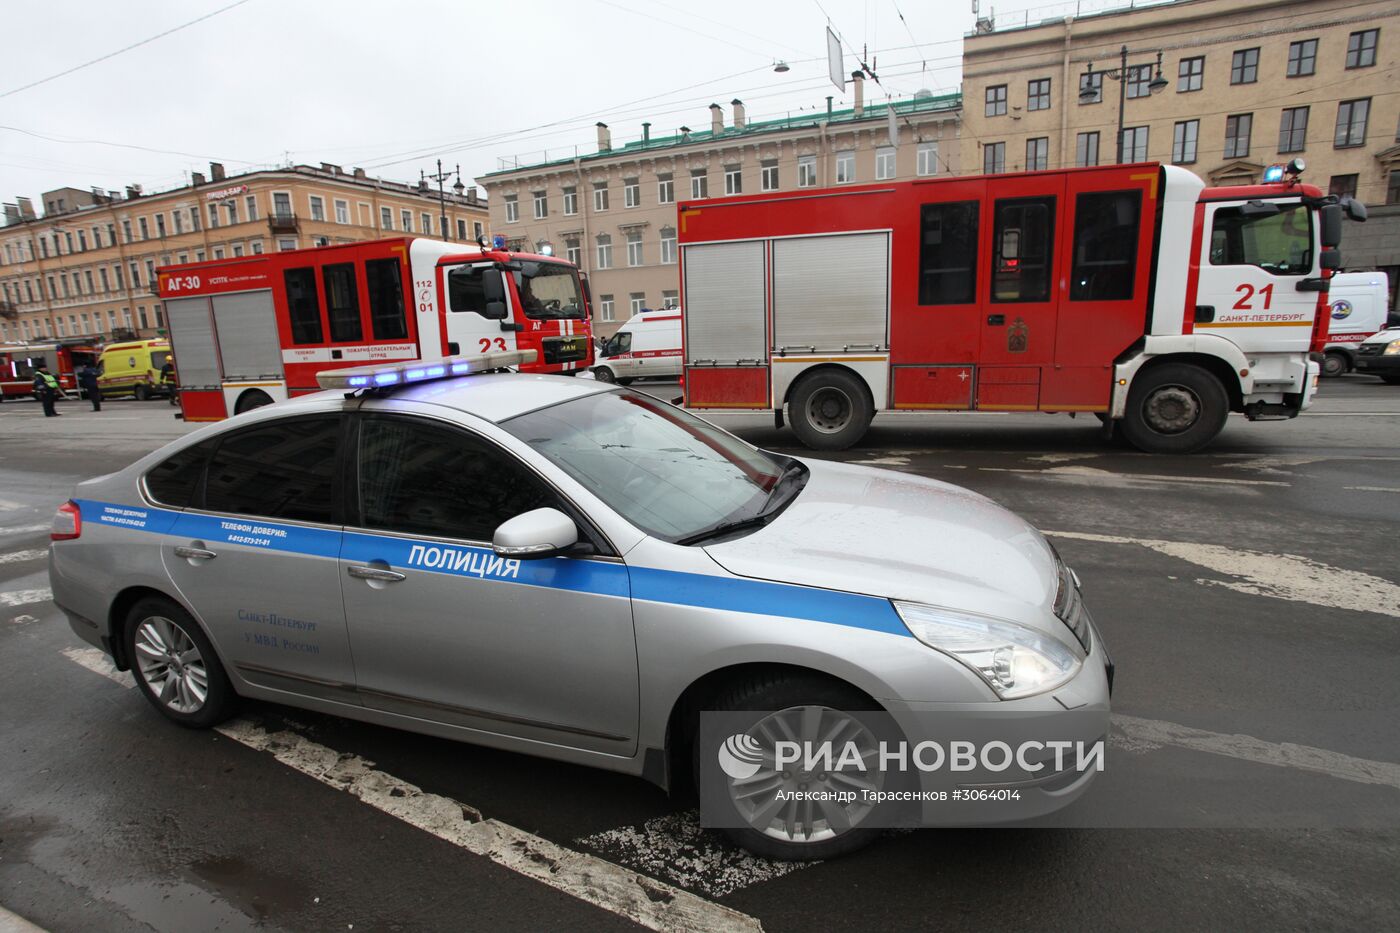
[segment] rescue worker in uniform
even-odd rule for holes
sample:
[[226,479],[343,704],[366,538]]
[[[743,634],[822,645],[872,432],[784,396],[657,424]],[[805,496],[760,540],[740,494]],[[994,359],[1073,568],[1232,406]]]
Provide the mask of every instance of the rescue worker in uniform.
[[88,363],[78,372],[78,382],[80,387],[87,395],[88,400],[92,403],[93,411],[101,411],[101,391],[98,381],[98,370],[93,364]]
[[33,384],[35,394],[41,402],[45,417],[60,416],[55,410],[55,400],[61,390],[58,380],[48,370],[46,364],[40,364],[35,372]]

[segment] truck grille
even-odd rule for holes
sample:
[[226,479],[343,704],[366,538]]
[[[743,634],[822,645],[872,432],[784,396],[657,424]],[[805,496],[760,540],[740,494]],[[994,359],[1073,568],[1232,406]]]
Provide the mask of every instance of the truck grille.
[[543,339],[543,355],[545,363],[561,363],[585,359],[587,355],[589,337],[585,335],[574,335],[563,337],[551,337]]
[[1358,356],[1380,356],[1384,348],[1384,344],[1363,344],[1358,347],[1356,352]]

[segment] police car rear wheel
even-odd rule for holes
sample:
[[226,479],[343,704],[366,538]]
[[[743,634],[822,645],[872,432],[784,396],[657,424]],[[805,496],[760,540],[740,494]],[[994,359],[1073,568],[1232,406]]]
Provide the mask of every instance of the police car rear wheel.
[[1186,364],[1164,364],[1140,373],[1130,389],[1125,415],[1120,424],[1123,435],[1135,448],[1150,453],[1189,453],[1200,449],[1210,442],[1224,426],[1229,410],[1229,400],[1224,388],[1216,377],[1197,366]]
[[125,627],[127,652],[136,681],[145,696],[163,715],[175,722],[191,728],[205,728],[223,721],[233,712],[236,697],[212,646],[198,625],[181,607],[165,599],[153,597],[139,601],[128,614]]
[[[720,776],[727,784],[728,796],[716,802],[733,808],[736,823],[748,823],[750,828],[724,830],[737,845],[761,857],[788,860],[828,859],[859,849],[873,841],[880,831],[859,825],[873,807],[858,794],[850,802],[782,799],[778,793],[844,791],[859,787],[883,787],[881,772],[860,775],[776,768],[773,761],[774,739],[780,735],[816,745],[836,734],[843,747],[848,740],[863,748],[874,748],[878,740],[873,730],[860,720],[859,711],[879,709],[872,700],[847,685],[813,675],[781,675],[737,683],[706,706],[712,710],[756,712],[745,734],[754,738],[763,750],[764,763],[756,773],[739,781],[721,772]],[[694,753],[696,787],[700,787],[700,763],[702,754],[717,755],[716,749],[700,749],[698,728]]]

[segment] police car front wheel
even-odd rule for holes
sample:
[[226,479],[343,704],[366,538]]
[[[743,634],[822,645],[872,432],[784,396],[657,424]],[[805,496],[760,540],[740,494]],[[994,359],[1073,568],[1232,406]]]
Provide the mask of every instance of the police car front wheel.
[[152,597],[140,600],[127,615],[125,629],[127,652],[136,681],[145,696],[163,715],[175,722],[191,728],[207,728],[225,720],[234,710],[236,696],[210,642],[194,620],[179,606],[165,598]]

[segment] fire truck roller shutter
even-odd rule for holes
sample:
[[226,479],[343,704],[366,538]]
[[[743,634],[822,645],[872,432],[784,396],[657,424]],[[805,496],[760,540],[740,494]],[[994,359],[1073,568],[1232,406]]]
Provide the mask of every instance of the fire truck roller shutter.
[[166,299],[165,307],[176,365],[178,385],[182,388],[218,388],[222,381],[209,298],[204,297]]
[[219,337],[225,381],[231,382],[281,379],[283,373],[281,351],[276,315],[271,290],[214,296],[212,300],[215,323]]
[[803,237],[773,241],[775,349],[827,352],[856,348],[869,352],[886,348],[888,331],[889,238],[887,233]]
[[702,361],[731,366],[740,362],[761,365],[767,361],[767,348],[764,291],[764,244],[755,242],[701,244],[686,246],[685,263],[687,306],[685,317],[687,362]]

